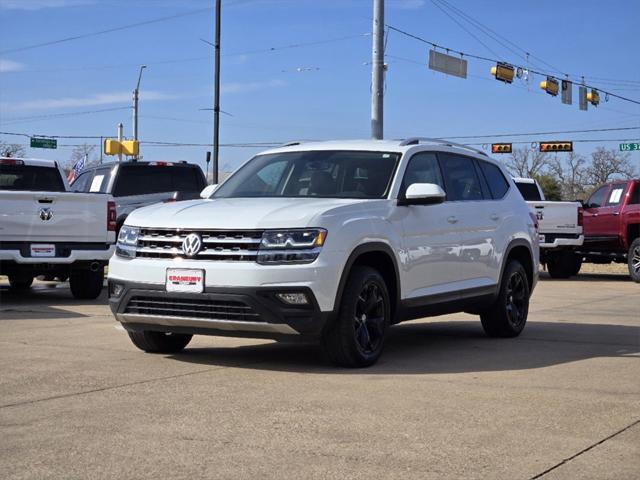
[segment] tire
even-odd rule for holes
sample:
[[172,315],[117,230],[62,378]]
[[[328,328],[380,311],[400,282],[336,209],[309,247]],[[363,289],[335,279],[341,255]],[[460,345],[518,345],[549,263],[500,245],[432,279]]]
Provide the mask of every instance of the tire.
[[176,353],[183,350],[192,339],[192,335],[184,334],[174,334],[151,331],[130,331],[128,334],[133,344],[138,348],[148,353]]
[[629,249],[628,256],[628,264],[629,272],[631,279],[635,282],[640,283],[640,238],[636,238],[632,243]]
[[33,277],[13,276],[10,275],[9,278],[10,286],[11,290],[18,291],[24,291],[29,290],[33,282]]
[[337,317],[333,323],[329,325],[322,338],[322,345],[324,350],[332,363],[340,366],[352,368],[360,368],[372,365],[378,360],[382,352],[387,329],[390,323],[391,311],[389,294],[385,281],[378,271],[370,267],[362,266],[355,266],[350,273],[341,298]]
[[560,279],[566,279],[576,275],[580,271],[582,263],[582,258],[572,252],[564,252],[553,255],[550,256],[547,262],[547,267],[549,275],[553,278]]
[[525,327],[528,315],[530,291],[526,273],[524,268],[518,260],[509,260],[502,277],[498,296],[493,305],[481,313],[481,323],[486,334],[491,337],[501,337],[506,338],[518,336]]
[[104,276],[104,266],[95,271],[95,272],[88,269],[71,271],[69,280],[71,292],[76,299],[95,299],[100,295],[103,288]]

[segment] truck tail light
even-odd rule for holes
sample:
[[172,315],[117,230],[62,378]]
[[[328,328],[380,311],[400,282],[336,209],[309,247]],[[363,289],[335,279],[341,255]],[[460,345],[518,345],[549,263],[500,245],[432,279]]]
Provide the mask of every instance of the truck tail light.
[[583,226],[583,209],[582,207],[578,207],[578,211],[577,224],[579,226]]
[[534,225],[535,230],[538,231],[539,228],[539,224],[537,216],[534,213],[530,212],[529,212],[530,217]]
[[23,160],[7,158],[0,158],[0,165],[20,165],[20,166],[24,165],[24,161]]
[[107,208],[107,231],[116,231],[116,217],[117,219],[116,210],[116,205],[114,201],[108,201]]

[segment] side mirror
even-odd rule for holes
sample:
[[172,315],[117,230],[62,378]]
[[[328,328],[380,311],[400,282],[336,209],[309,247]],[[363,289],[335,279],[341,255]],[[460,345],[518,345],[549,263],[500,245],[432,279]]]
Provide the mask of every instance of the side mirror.
[[429,205],[441,203],[445,201],[446,195],[445,191],[438,184],[424,183],[414,183],[407,188],[404,199],[399,199],[398,204],[406,206],[411,205]]
[[219,184],[212,184],[214,185],[209,185],[204,188],[200,193],[200,197],[204,199],[208,199],[214,192],[217,188]]

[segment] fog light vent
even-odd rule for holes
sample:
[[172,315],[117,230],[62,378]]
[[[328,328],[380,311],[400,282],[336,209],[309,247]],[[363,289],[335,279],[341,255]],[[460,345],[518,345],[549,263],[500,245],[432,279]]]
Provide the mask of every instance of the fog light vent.
[[276,297],[280,300],[290,305],[307,305],[309,302],[306,294],[302,293],[276,293]]

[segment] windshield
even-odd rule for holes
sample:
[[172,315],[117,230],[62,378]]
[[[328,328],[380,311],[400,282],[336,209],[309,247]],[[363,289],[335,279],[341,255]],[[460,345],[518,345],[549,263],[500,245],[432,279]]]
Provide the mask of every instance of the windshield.
[[0,190],[27,191],[38,191],[61,192],[65,192],[65,187],[59,172],[57,168],[51,167],[16,165],[0,165]]
[[400,154],[394,153],[363,151],[304,151],[262,155],[256,156],[225,182],[214,194],[213,198],[270,197],[304,197],[380,199],[387,195]]

